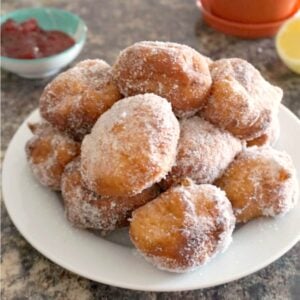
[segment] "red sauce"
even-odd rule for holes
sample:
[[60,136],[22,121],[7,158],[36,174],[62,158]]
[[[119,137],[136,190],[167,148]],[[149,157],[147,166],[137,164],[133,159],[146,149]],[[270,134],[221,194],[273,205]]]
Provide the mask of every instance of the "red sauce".
[[35,19],[30,19],[21,23],[17,23],[11,19],[9,19],[1,25],[1,55],[13,58],[26,59],[33,59],[47,57],[61,52],[71,47],[75,42],[73,38],[63,32],[54,30],[48,31],[44,30],[40,27]]

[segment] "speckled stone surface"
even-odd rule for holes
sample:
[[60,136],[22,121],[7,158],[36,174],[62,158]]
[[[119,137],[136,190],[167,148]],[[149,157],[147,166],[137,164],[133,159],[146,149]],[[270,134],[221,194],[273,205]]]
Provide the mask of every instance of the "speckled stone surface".
[[[61,0],[4,0],[2,4],[2,13],[23,7],[37,5],[60,7],[78,13],[86,22],[89,28],[89,34],[86,46],[78,59],[91,58],[102,58],[112,63],[120,50],[136,41],[145,40],[158,40],[171,41],[188,44],[214,59],[234,56],[244,58],[254,64],[269,80],[283,88],[285,94],[283,103],[300,117],[300,78],[288,70],[281,62],[275,52],[273,39],[265,39],[249,41],[223,35],[206,26],[203,22],[193,0],[133,0],[127,1]],[[243,299],[300,299],[300,243],[281,258],[261,271],[240,280],[210,289],[171,293],[140,292],[121,289],[93,282],[75,275],[54,264],[40,254],[25,241],[15,228],[2,203],[1,208],[1,222],[2,228],[1,287],[2,299],[82,299]],[[41,80],[27,80],[2,71],[2,88],[1,92],[2,102],[2,158],[13,134],[24,119],[38,104],[39,97],[45,85],[51,79]]]

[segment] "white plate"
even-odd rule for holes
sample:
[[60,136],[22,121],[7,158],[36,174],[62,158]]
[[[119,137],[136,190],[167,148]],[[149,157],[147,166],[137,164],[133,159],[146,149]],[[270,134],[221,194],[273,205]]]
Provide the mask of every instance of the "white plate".
[[[39,112],[35,111],[21,126],[12,140],[7,151],[3,168],[3,190],[6,207],[11,218],[18,229],[31,245],[48,258],[59,265],[75,273],[98,282],[131,289],[158,291],[172,291],[196,289],[214,286],[235,280],[261,269],[280,257],[299,241],[300,235],[300,200],[294,209],[284,217],[276,219],[261,219],[253,221],[243,226],[234,232],[233,242],[226,252],[218,256],[205,266],[193,272],[185,274],[174,274],[160,271],[148,263],[140,256],[136,252],[129,242],[126,230],[121,230],[105,239],[90,232],[73,228],[65,219],[62,205],[57,194],[39,185],[32,176],[25,157],[24,146],[31,134],[26,125],[29,120],[36,120]],[[287,151],[292,157],[297,170],[300,170],[300,122],[288,109],[282,106],[279,115],[281,127],[281,136],[276,147]]]

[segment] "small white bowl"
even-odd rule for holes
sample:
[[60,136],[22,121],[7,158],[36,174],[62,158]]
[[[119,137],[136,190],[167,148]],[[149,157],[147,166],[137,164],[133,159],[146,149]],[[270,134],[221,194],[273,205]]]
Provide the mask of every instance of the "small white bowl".
[[1,56],[1,68],[14,73],[22,77],[29,78],[44,78],[55,74],[74,60],[80,53],[85,43],[87,32],[87,28],[83,20],[76,15],[63,10],[52,8],[31,8],[16,10],[2,17],[1,18],[1,24],[8,19],[12,19],[18,22],[22,22],[28,19],[33,18],[37,20],[40,27],[46,30],[57,30],[62,31],[73,37],[76,43],[71,47],[60,53],[48,57],[35,59],[18,59]]

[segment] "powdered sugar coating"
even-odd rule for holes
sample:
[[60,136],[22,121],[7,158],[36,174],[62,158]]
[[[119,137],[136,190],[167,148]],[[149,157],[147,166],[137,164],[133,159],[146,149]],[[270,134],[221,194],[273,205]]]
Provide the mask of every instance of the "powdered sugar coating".
[[277,215],[283,215],[293,208],[297,199],[296,192],[298,187],[295,168],[290,157],[287,153],[276,150],[268,146],[258,147],[253,146],[241,152],[225,172],[223,176],[217,180],[216,184],[225,191],[228,197],[231,202],[238,222],[246,222],[254,218],[261,216],[269,216],[273,217]]
[[264,134],[252,140],[248,140],[247,143],[247,147],[256,146],[270,145],[274,145],[277,141],[279,139],[280,133],[280,125],[279,120],[277,115],[274,115],[273,119],[270,125]]
[[272,120],[272,115],[277,112],[283,93],[281,89],[272,85],[263,78],[259,72],[249,63],[241,59],[235,58],[223,59],[213,62],[210,66],[213,82],[210,96],[202,115],[209,121],[221,128],[223,128],[240,138],[250,140],[262,135],[268,128]]
[[207,184],[201,185],[197,185],[190,181],[186,181],[182,185],[171,188],[156,199],[135,211],[133,214],[130,226],[130,236],[133,243],[144,257],[158,268],[172,272],[185,272],[190,271],[206,263],[216,254],[225,250],[231,242],[235,221],[231,205],[224,192],[212,185]]
[[50,83],[46,87],[40,99],[40,107],[41,115],[54,126],[60,130],[72,135],[75,138],[81,140],[84,135],[88,133],[100,115],[112,106],[112,104],[122,98],[115,83],[113,82],[110,67],[105,61],[97,59],[93,60],[85,60],[79,63],[72,68],[60,74]]
[[210,58],[210,57],[203,55],[203,56],[205,59],[208,65],[209,68],[210,66],[214,61],[213,60],[213,59]]
[[191,178],[197,183],[212,183],[215,179],[219,177],[232,161],[238,152],[239,153],[242,149],[242,145],[243,143],[228,132],[218,128],[198,116],[187,119],[180,120],[180,136],[178,144],[178,151],[176,159],[176,164],[165,180],[163,180],[162,184],[164,188],[168,187],[172,184],[180,182],[182,178],[187,177]]
[[64,134],[55,129],[48,123],[42,122],[44,123],[33,124],[29,124],[30,129],[33,131],[34,135],[26,144],[25,149],[30,167],[36,179],[43,185],[55,190],[60,190],[61,178],[62,173],[66,165],[77,156],[80,154],[80,144]]
[[163,97],[170,101],[175,114],[180,117],[193,115],[205,104],[211,84],[211,78],[208,66],[207,59],[195,50],[185,45],[167,42],[155,42],[145,41],[134,44],[122,51],[113,67],[113,75],[122,94],[129,96],[145,93],[154,93]]
[[137,194],[162,179],[170,170],[175,161],[177,144],[179,136],[179,124],[171,109],[171,105],[163,98],[153,94],[144,94],[127,98],[114,104],[112,108],[101,116],[93,128],[91,134],[85,137],[82,144],[82,166],[81,170],[83,178],[88,188],[102,195],[109,196],[125,196]]
[[76,159],[68,164],[62,176],[62,194],[64,201],[66,215],[69,221],[76,227],[100,230],[104,233],[111,231],[117,228],[127,226],[128,224],[128,219],[131,215],[132,211],[158,196],[159,192],[158,186],[154,185],[136,196],[119,198],[117,197],[103,197],[87,189],[83,184],[80,172],[80,159]]

